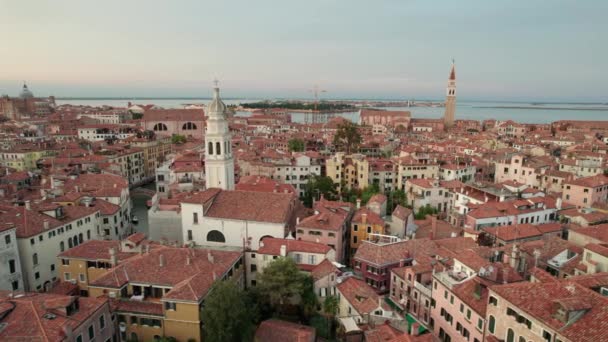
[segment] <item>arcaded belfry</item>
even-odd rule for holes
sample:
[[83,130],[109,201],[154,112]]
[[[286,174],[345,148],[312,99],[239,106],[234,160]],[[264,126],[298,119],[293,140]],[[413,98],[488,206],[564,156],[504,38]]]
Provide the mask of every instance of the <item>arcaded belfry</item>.
[[206,126],[205,141],[206,145],[205,160],[205,175],[207,188],[220,188],[226,190],[234,190],[234,162],[231,147],[231,135],[229,131],[229,127],[225,112],[227,107],[220,98],[218,83],[216,80],[215,83],[213,99],[207,107],[208,116]]
[[449,78],[448,83],[446,97],[445,105],[444,122],[445,128],[447,129],[452,127],[454,123],[456,102],[456,86],[455,65],[453,60],[452,62],[451,69]]

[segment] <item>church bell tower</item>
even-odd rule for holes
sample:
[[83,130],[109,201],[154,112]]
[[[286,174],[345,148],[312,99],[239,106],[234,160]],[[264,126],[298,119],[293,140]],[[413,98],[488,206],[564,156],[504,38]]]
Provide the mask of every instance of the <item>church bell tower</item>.
[[234,190],[234,163],[231,144],[231,135],[229,131],[229,126],[226,117],[226,106],[220,98],[218,83],[219,82],[215,81],[213,99],[207,107],[207,116],[205,138],[205,176],[207,188],[220,188],[224,190]]
[[450,128],[454,125],[456,100],[456,82],[455,67],[454,60],[452,60],[451,70],[450,72],[446,94],[445,108],[444,119],[444,124],[446,129]]

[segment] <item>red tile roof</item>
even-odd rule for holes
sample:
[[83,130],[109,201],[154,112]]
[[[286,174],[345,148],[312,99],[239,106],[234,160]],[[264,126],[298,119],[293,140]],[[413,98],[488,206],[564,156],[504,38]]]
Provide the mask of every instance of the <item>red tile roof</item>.
[[[79,298],[61,295],[44,293],[26,293],[19,297],[10,297],[10,291],[0,291],[0,317],[4,316],[0,322],[8,324],[0,332],[0,340],[5,341],[62,341],[66,338],[64,330],[67,326],[73,330],[90,319],[92,315],[109,302],[103,298]],[[60,305],[69,304],[74,300],[79,300],[79,309],[69,316],[56,309],[63,309]],[[43,317],[47,313],[56,315],[52,320]]]
[[368,285],[362,280],[357,279],[353,277],[350,277],[338,284],[337,287],[341,294],[360,315],[364,315],[372,312],[381,306],[381,298],[372,287]]
[[299,240],[285,239],[267,237],[263,238],[257,253],[272,255],[280,255],[281,246],[286,246],[286,253],[294,252],[298,252],[322,254],[328,253],[332,248],[324,244]]
[[274,342],[314,342],[315,340],[316,332],[314,328],[294,323],[276,319],[268,319],[270,320],[263,321],[257,329],[255,335],[255,341]]

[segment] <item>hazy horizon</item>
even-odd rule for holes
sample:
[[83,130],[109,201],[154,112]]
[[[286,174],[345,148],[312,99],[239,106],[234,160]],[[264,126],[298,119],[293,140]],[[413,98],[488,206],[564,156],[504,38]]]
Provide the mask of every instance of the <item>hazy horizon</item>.
[[316,84],[327,92],[320,96],[326,99],[443,99],[452,57],[456,59],[458,99],[466,101],[608,103],[608,70],[605,66],[608,54],[604,36],[608,29],[608,2],[596,0],[581,2],[558,0],[550,2],[518,0],[500,3],[479,0],[453,1],[431,1],[389,0],[373,2],[358,0],[311,0],[306,2],[260,1],[111,1],[90,3],[72,0],[50,2],[3,1],[0,5],[0,29],[7,34],[2,55],[3,71],[0,75],[0,94],[18,95],[24,80],[36,96],[148,98],[209,98],[214,77],[220,80],[224,98],[312,98],[311,88]]

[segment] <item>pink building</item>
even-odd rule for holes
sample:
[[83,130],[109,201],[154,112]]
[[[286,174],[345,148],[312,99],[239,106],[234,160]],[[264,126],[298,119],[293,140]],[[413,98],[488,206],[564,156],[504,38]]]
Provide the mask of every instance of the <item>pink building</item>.
[[565,183],[562,196],[564,202],[570,203],[577,206],[578,208],[585,207],[590,207],[594,204],[599,203],[604,203],[608,202],[608,176],[604,175],[597,175],[595,176],[587,177],[568,182]]
[[150,109],[145,111],[142,120],[144,129],[153,131],[159,136],[183,135],[187,137],[191,137],[201,140],[204,138],[205,112],[201,109]]

